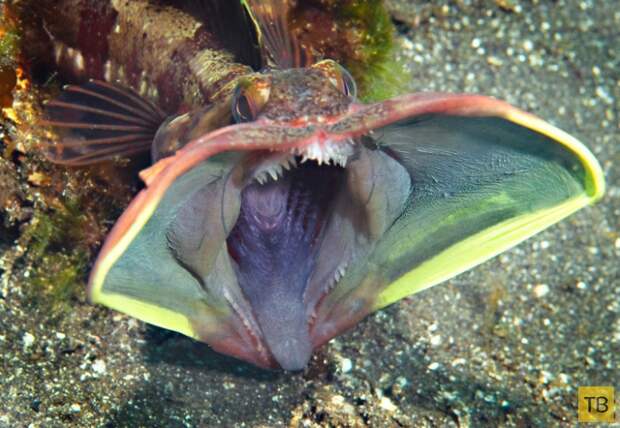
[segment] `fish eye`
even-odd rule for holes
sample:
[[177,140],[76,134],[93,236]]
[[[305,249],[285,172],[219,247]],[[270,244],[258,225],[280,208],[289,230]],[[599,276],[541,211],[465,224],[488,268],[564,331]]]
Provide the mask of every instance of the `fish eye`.
[[343,91],[346,95],[353,99],[356,98],[357,92],[356,82],[350,72],[343,67],[339,65],[341,74]]
[[232,108],[232,114],[234,119],[236,123],[242,123],[251,121],[255,119],[255,112],[252,107],[247,97],[242,92],[238,87],[234,97]]
[[266,81],[247,81],[239,84],[235,90],[232,103],[232,115],[236,123],[242,123],[256,120],[262,109],[268,100],[270,91],[270,84]]
[[355,81],[349,71],[333,60],[324,60],[313,65],[312,67],[321,71],[330,81],[333,85],[350,98],[353,99],[356,97],[357,90]]

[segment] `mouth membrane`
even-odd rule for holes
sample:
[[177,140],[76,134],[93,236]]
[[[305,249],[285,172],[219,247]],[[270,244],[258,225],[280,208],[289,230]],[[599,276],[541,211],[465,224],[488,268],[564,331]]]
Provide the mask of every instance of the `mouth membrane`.
[[[308,159],[288,153],[252,153],[251,158],[231,158],[225,179],[214,179],[187,198],[177,211],[166,235],[169,248],[180,264],[194,276],[208,295],[226,301],[235,315],[232,319],[234,329],[254,355],[288,370],[301,370],[306,366],[314,348],[332,337],[334,331],[345,328],[341,323],[354,316],[348,310],[332,317],[330,299],[332,292],[351,286],[368,269],[366,261],[383,234],[403,211],[410,193],[410,176],[398,161],[381,151],[358,146],[345,160],[339,155],[335,162],[331,156]],[[209,333],[218,338],[218,331]]]
[[[247,288],[245,292],[256,301],[260,301],[262,295],[261,290],[270,287],[271,282],[286,282],[292,275],[292,271],[305,272],[312,267],[312,258],[315,254],[331,207],[344,182],[346,173],[344,168],[331,165],[319,165],[312,160],[284,173],[278,180],[270,180],[263,184],[253,181],[242,190],[239,216],[227,239],[229,254],[238,266],[238,273],[243,277],[252,277],[256,283],[261,279],[270,280]],[[292,261],[296,261],[294,270],[291,265]],[[304,269],[300,269],[301,264],[306,265]]]
[[262,184],[254,180],[242,190],[239,216],[226,241],[229,255],[232,260],[239,285],[249,302],[271,352],[283,368],[293,370],[305,367],[312,350],[305,304],[303,298],[310,278],[316,266],[319,251],[334,203],[346,180],[346,172],[343,167],[331,165],[319,165],[314,161],[307,161],[292,169],[286,171],[275,180],[270,179]]

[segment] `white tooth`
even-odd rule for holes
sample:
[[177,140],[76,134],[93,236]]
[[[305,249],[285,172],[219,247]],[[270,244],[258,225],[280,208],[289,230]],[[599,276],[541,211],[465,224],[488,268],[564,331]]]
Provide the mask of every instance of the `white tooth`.
[[330,283],[331,288],[332,287],[334,286],[344,277],[346,269],[346,263],[344,263],[338,267],[335,271],[334,275]]
[[276,178],[273,180],[277,180],[276,181],[283,176],[283,169],[280,165],[276,171]]

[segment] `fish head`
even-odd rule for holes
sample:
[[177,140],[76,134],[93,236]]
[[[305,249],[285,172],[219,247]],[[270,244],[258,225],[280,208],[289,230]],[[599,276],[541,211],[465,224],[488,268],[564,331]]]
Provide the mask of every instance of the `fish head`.
[[264,123],[278,123],[296,127],[301,127],[316,123],[325,123],[336,120],[348,111],[350,105],[355,101],[356,89],[354,80],[348,71],[333,60],[324,60],[306,68],[276,69],[268,70],[240,79],[232,101],[233,115],[237,123],[260,121]]

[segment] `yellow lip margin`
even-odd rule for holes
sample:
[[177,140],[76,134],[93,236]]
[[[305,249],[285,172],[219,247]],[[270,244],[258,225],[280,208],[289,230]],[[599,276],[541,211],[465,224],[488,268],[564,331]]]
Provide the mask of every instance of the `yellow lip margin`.
[[572,136],[539,118],[496,99],[477,95],[459,94],[452,95],[440,94],[415,94],[397,98],[389,108],[398,111],[398,116],[407,117],[413,114],[436,113],[469,116],[493,116],[500,117],[541,134],[561,144],[573,152],[582,163],[586,173],[584,186],[585,194],[576,196],[557,206],[516,217],[486,229],[448,248],[405,274],[389,285],[378,295],[373,311],[389,305],[403,298],[431,287],[462,273],[507,250],[582,208],[599,200],[605,192],[605,181],[601,166],[585,145]]
[[186,163],[187,169],[178,169],[181,163],[177,162],[160,172],[161,180],[155,182],[152,187],[148,187],[139,193],[119,219],[107,238],[93,269],[89,280],[88,293],[89,300],[94,303],[102,304],[116,310],[130,315],[148,323],[175,331],[193,338],[198,339],[198,335],[194,330],[189,319],[185,316],[171,310],[120,294],[114,293],[104,293],[102,289],[107,274],[116,262],[120,258],[154,213],[167,188],[175,178],[193,166]]

